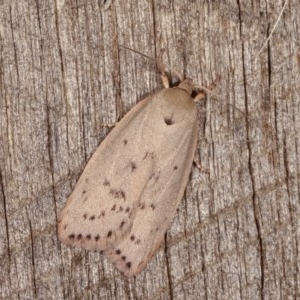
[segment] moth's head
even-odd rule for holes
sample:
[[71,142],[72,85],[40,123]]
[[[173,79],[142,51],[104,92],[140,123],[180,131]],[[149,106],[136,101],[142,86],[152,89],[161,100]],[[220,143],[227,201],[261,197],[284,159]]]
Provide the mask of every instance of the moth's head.
[[191,98],[192,88],[191,81],[185,80],[176,87],[172,88],[168,88],[161,91],[158,101],[159,102],[159,106],[161,110],[164,121],[166,125],[173,125],[178,123],[185,119],[194,119],[190,116],[197,113],[196,105],[192,97]]

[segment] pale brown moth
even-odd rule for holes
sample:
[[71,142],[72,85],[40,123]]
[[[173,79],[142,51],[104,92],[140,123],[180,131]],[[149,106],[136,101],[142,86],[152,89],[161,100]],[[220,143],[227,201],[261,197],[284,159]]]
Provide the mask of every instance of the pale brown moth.
[[195,102],[204,95],[199,93],[193,100],[192,95],[192,84],[190,80],[186,79],[176,87],[170,89],[167,77],[164,73],[162,77],[165,88],[159,92],[146,98],[133,107],[115,127],[100,145],[89,161],[59,218],[59,238],[63,243],[88,249],[102,251],[116,267],[128,277],[133,276],[141,272],[164,240],[164,235],[174,217],[177,208],[183,196],[191,169],[198,137],[197,111]]

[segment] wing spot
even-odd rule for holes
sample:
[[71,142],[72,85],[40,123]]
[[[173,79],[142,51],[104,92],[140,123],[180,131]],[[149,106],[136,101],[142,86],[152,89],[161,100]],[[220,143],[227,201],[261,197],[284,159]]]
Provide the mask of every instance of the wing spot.
[[126,260],[126,256],[122,256],[121,258],[124,262]]
[[66,223],[63,228],[65,231],[68,225]]
[[179,169],[178,168],[178,166],[176,165],[172,168],[175,170]]
[[121,228],[125,225],[125,221],[123,220],[120,224],[120,228]]
[[103,183],[104,186],[110,186],[110,183],[106,177]]
[[134,172],[137,168],[136,164],[134,162],[130,162],[130,167],[132,172]]
[[113,211],[115,211],[116,207],[116,205],[113,205],[111,209]]
[[87,234],[89,235],[86,235],[86,239],[89,240],[91,239],[91,234]]
[[135,236],[133,235],[132,234],[130,238],[132,242],[133,241],[135,240]]
[[69,237],[69,239],[73,240],[75,238],[75,234],[71,234],[67,237]]
[[98,216],[97,218],[100,219],[100,218],[105,216],[105,211],[104,210],[102,211],[101,212]]
[[77,240],[81,240],[82,238],[82,234],[78,234],[77,236]]
[[126,264],[127,268],[131,268],[131,262],[127,262]]
[[93,215],[88,219],[90,220],[94,220],[95,219],[95,215]]
[[139,245],[141,242],[140,238],[139,240],[138,238],[134,244],[137,245]]
[[156,183],[158,181],[159,177],[159,173],[152,173],[150,177],[150,179],[154,179]]
[[141,204],[140,207],[141,211],[142,210],[145,208],[145,204]]
[[150,205],[150,206],[153,211],[155,209],[155,205],[153,204]]
[[168,125],[173,125],[174,124],[173,115],[169,116],[171,117],[164,117],[164,122]]
[[122,212],[124,210],[122,206],[120,206],[118,212]]
[[99,233],[98,235],[94,237],[95,241],[97,242],[100,238]]
[[119,249],[118,249],[114,252],[118,255],[122,254],[121,253],[121,250]]
[[145,154],[144,158],[141,160],[144,160],[148,158],[153,159],[155,158],[155,156],[153,152],[148,152],[148,150]]
[[128,141],[129,140],[125,139],[123,141],[125,147],[127,145]]
[[84,190],[83,189],[82,194],[85,194],[86,192],[86,190]]
[[84,221],[85,220],[87,219],[87,213],[83,214]]
[[110,189],[110,194],[114,197],[112,198],[119,199],[123,199],[125,200],[126,198],[125,193],[122,189],[116,190],[118,189]]
[[125,211],[127,213],[131,212],[130,211],[130,207],[127,207]]
[[112,231],[108,231],[107,236],[109,239],[112,235]]

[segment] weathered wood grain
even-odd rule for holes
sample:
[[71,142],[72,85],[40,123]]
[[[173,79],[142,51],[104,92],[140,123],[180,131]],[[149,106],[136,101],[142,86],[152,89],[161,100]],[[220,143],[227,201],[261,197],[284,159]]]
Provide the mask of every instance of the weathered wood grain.
[[[1,0],[0,5],[0,291],[0,299],[294,299],[300,298],[300,203],[299,198],[300,174],[300,52],[299,48],[300,4],[298,0],[288,0],[283,13],[268,43],[260,52],[284,5],[284,0],[268,1],[173,1],[65,0],[49,1]],[[199,103],[200,131],[197,155],[204,170],[194,168],[182,203],[166,238],[166,242],[144,272],[129,281],[98,253],[69,248],[60,244],[57,237],[57,221],[58,215],[90,156],[109,131],[103,124],[116,122],[140,99],[162,87],[154,60],[161,60],[170,71],[192,79],[220,96],[209,94],[204,102]],[[126,48],[130,48],[155,59],[147,58]]]

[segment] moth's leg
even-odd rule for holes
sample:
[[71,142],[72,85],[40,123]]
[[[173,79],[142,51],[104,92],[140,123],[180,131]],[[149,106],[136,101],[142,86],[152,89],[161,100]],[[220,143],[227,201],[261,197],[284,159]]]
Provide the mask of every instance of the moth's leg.
[[204,99],[206,95],[202,92],[200,92],[194,97],[194,101],[197,102],[203,99],[203,97]]
[[162,81],[164,88],[170,88],[170,85],[169,80],[166,74],[164,73],[162,73],[161,76]]
[[195,153],[193,161],[194,163],[200,171],[206,174],[209,174],[209,170],[201,166],[201,164],[199,160],[199,156]]
[[[166,88],[170,88],[170,82],[169,78],[164,70],[164,68],[162,64],[160,65],[159,66],[159,70],[160,68],[162,82],[164,87]],[[174,72],[179,79],[179,82],[182,82],[183,80],[182,76],[180,76],[179,72],[174,71]]]
[[170,88],[170,84],[169,79],[165,71],[165,68],[162,62],[157,62],[157,66],[161,74],[161,78],[164,88]]
[[101,123],[101,126],[110,128],[115,127],[118,122],[113,122],[115,123]]

